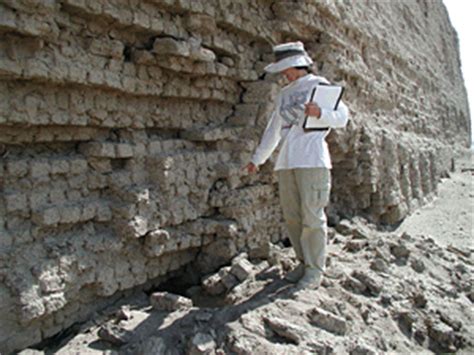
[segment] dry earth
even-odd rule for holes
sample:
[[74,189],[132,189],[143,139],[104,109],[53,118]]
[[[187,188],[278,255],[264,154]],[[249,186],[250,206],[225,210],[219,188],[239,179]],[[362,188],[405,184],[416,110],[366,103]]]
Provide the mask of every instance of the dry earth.
[[460,160],[457,161],[455,171],[439,185],[437,198],[429,204],[425,205],[404,221],[400,227],[400,231],[406,231],[411,234],[420,234],[431,235],[439,243],[444,246],[453,245],[463,247],[463,246],[473,248],[474,225],[473,221],[474,215],[474,187],[473,183],[474,165],[474,153],[471,151],[465,153]]
[[[474,263],[472,238],[474,201],[473,180],[473,157],[470,152],[457,162],[456,170],[439,185],[438,197],[418,210],[393,231],[380,231],[360,220],[343,221],[331,231],[327,277],[319,290],[300,290],[283,279],[283,275],[296,265],[291,248],[269,245],[248,255],[242,253],[228,266],[202,280],[199,286],[183,287],[177,280],[160,290],[131,296],[86,324],[79,325],[68,334],[64,333],[41,350],[26,349],[21,354],[46,353],[69,354],[302,354],[377,354],[392,353],[409,354],[449,353],[466,354],[474,351],[474,338],[472,274]],[[192,269],[183,278],[192,279]]]

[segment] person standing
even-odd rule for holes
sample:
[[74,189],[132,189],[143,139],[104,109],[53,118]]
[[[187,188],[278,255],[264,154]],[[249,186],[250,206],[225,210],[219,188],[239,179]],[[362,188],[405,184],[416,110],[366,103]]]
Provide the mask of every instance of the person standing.
[[[329,84],[328,80],[311,72],[312,59],[308,55],[302,42],[290,42],[277,45],[273,47],[275,62],[266,66],[265,71],[269,73],[281,73],[290,83],[282,88],[276,99],[274,111],[270,117],[260,143],[249,162],[244,168],[249,173],[256,173],[258,169],[271,155],[282,140],[282,144],[275,167],[278,177],[280,202],[292,245],[300,264],[286,278],[304,288],[318,288],[325,269],[325,256],[327,233],[327,220],[324,210],[329,201],[331,182],[330,170],[332,166],[328,146],[325,140],[331,128],[345,127],[348,121],[348,107],[341,101],[335,110],[322,109],[315,103],[309,102],[310,93],[316,85]],[[306,116],[316,116],[322,128],[307,130],[302,127]]]

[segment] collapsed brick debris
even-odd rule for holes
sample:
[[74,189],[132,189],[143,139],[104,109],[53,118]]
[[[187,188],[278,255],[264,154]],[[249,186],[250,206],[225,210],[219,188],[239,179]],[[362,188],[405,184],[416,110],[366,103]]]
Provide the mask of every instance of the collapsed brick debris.
[[[247,253],[240,254],[216,273],[204,277],[201,283],[185,291],[186,296],[164,291],[151,293],[148,307],[128,307],[129,315],[127,320],[117,312],[106,322],[100,326],[97,338],[106,347],[120,349],[120,353],[164,353],[171,350],[190,354],[267,353],[297,354],[308,353],[344,353],[355,354],[449,352],[473,348],[472,317],[469,311],[472,305],[469,295],[472,284],[469,276],[472,271],[472,256],[466,259],[422,235],[411,236],[382,233],[365,229],[368,245],[366,249],[348,254],[344,253],[345,243],[336,242],[338,237],[349,238],[358,234],[343,235],[335,232],[329,247],[331,257],[322,286],[317,290],[302,290],[283,278],[289,265],[296,266],[296,258],[292,249],[272,246],[272,257],[251,259]],[[417,259],[428,265],[430,272],[425,274],[414,270],[409,263],[399,263],[396,258],[391,259],[385,270],[372,270],[370,264],[383,251],[388,254],[394,243],[403,242],[410,254],[409,259]],[[79,335],[60,350],[73,352],[84,346]],[[348,278],[358,281],[360,287],[347,287]],[[462,273],[453,273],[448,266],[457,264]],[[89,343],[95,342],[96,338],[91,337]],[[233,282],[225,282],[231,276]]]

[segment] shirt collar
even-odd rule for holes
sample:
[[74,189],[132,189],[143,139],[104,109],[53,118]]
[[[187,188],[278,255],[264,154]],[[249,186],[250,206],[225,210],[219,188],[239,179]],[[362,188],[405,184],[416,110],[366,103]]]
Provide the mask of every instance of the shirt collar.
[[302,83],[303,83],[314,78],[314,74],[310,73],[307,74],[299,78],[287,85],[286,86],[285,88],[288,89],[292,88],[301,84]]

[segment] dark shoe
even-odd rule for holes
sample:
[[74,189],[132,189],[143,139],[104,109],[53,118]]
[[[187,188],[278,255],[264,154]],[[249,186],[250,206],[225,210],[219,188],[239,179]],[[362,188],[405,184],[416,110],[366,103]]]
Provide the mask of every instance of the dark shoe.
[[285,279],[287,281],[293,283],[297,283],[303,276],[305,271],[305,267],[303,263],[300,263],[296,268],[286,274]]

